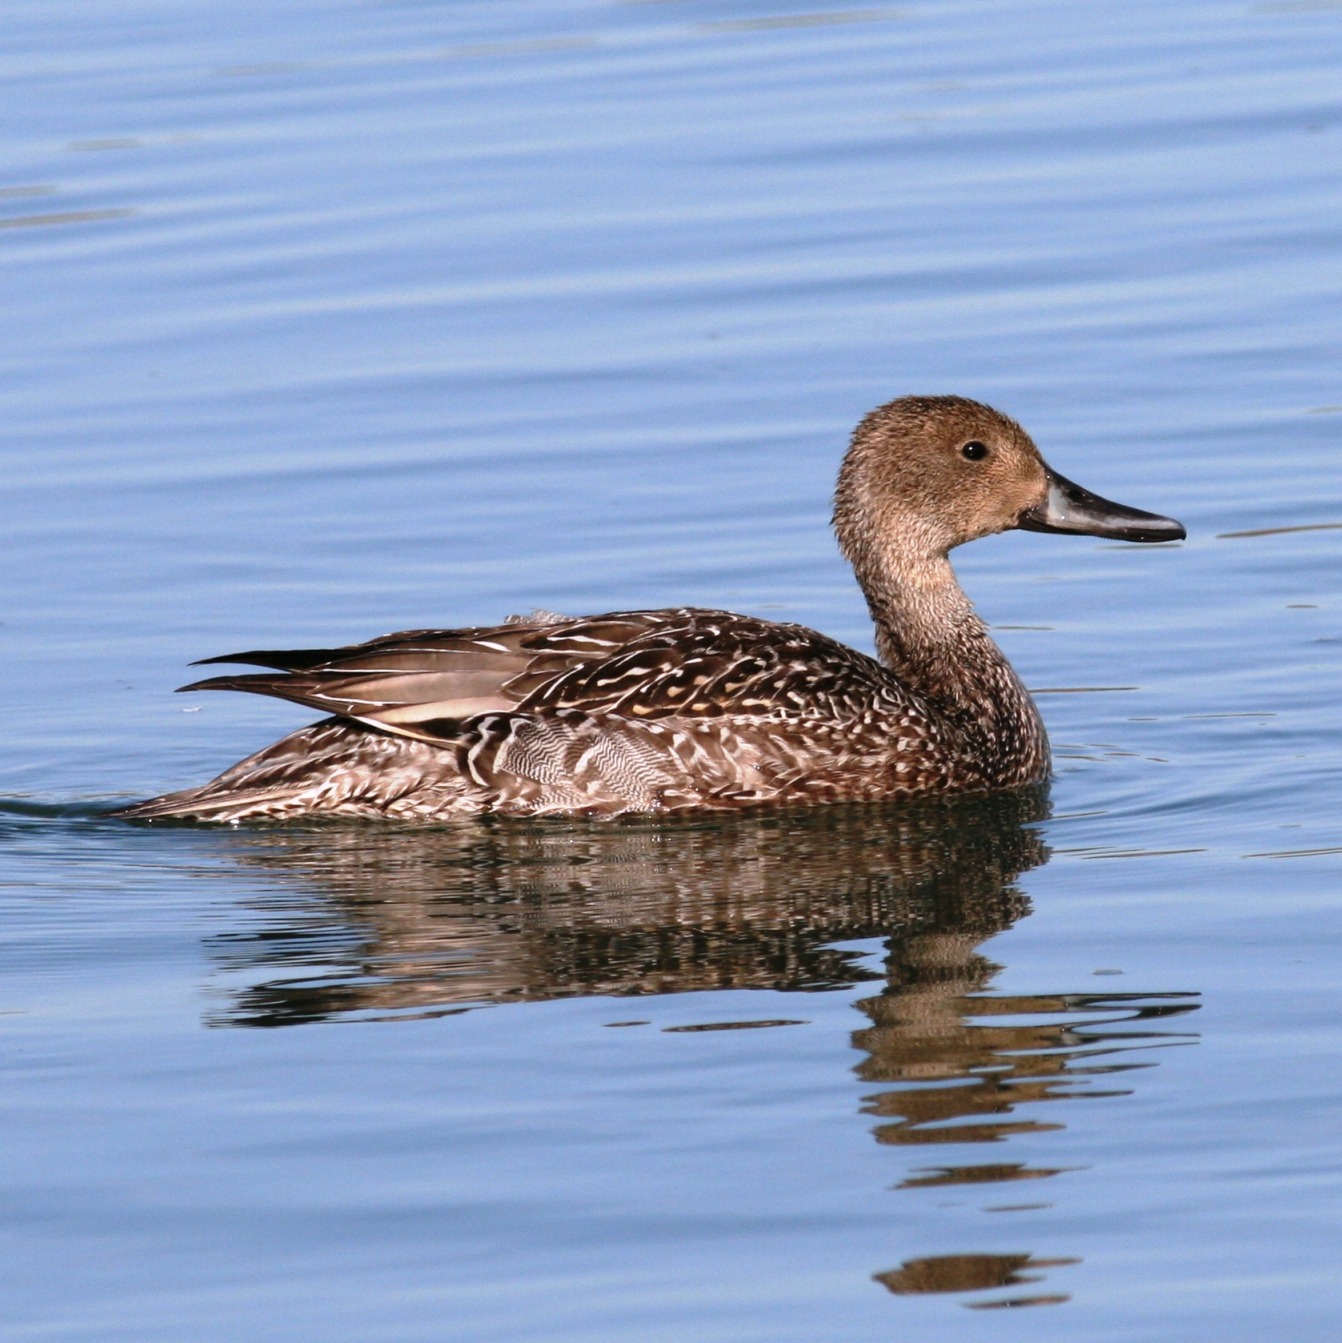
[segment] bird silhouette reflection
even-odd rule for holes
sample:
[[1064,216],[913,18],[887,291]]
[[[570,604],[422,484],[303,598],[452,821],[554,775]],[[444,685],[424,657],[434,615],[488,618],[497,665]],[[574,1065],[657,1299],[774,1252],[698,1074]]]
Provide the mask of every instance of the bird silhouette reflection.
[[[1196,1007],[1193,994],[1003,994],[990,992],[997,967],[978,947],[1030,912],[1016,879],[1049,858],[1038,824],[1049,814],[1046,794],[1030,791],[989,797],[617,823],[487,821],[426,828],[323,826],[235,832],[221,837],[236,864],[261,876],[244,927],[209,940],[224,981],[243,979],[209,1018],[216,1025],[272,1027],[335,1019],[436,1015],[487,1005],[581,995],[653,995],[712,989],[830,990],[868,982],[878,991],[855,1002],[869,1023],[853,1032],[858,1078],[874,1087],[861,1101],[877,1142],[897,1148],[929,1148],[928,1163],[905,1165],[898,1187],[909,1191],[1048,1180],[1064,1168],[1018,1161],[949,1160],[1016,1137],[1062,1127],[1051,1102],[1125,1094],[1117,1076],[1151,1063],[1147,1050],[1188,1039],[1164,1023]],[[919,1257],[872,1276],[896,1294],[1011,1289],[1075,1259],[1041,1259],[1015,1251]],[[1052,1304],[1066,1294],[1032,1292],[965,1303],[977,1306]],[[841,943],[885,938],[885,965]]]
[[251,982],[211,1019],[216,1024],[278,1026],[356,1014],[373,1016],[577,995],[661,994],[720,988],[829,989],[879,977],[865,956],[833,948],[836,942],[887,936],[897,942],[940,935],[972,945],[1007,927],[1029,909],[1014,880],[1048,856],[1034,823],[1046,816],[1045,797],[1032,793],[887,807],[847,806],[657,822],[475,822],[436,829],[332,826],[241,831],[222,837],[237,864],[279,880],[248,901],[253,917],[246,928],[211,940],[211,950],[223,970],[245,969]]

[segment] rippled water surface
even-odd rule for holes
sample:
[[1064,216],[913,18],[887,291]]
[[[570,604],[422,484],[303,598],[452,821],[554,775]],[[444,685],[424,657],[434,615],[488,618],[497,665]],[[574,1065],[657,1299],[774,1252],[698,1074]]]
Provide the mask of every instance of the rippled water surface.
[[[862,8],[800,0],[496,3],[13,0],[0,53],[0,238],[7,312],[0,348],[0,545],[8,714],[0,745],[3,1338],[57,1340],[726,1341],[1335,1339],[1342,1316],[1339,1032],[1342,485],[1342,9],[1336,3],[922,3]],[[848,430],[865,409],[904,391],[954,391],[991,401],[1027,423],[1056,467],[1105,495],[1182,518],[1189,541],[1155,548],[1014,533],[959,552],[961,578],[1039,699],[1055,743],[1056,777],[1046,796],[623,825],[486,823],[447,827],[134,828],[98,817],[104,805],[198,781],[304,719],[291,705],[170,694],[191,659],[242,647],[332,645],[399,628],[488,621],[531,606],[581,612],[693,602],[802,621],[869,648],[866,612],[827,532],[827,498]]]

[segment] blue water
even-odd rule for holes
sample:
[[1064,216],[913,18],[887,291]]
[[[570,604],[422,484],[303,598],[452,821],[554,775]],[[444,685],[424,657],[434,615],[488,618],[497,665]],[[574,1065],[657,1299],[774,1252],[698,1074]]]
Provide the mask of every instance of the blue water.
[[[1339,1324],[1339,1041],[1342,484],[1342,9],[1336,3],[958,3],[863,7],[804,0],[494,3],[13,0],[0,53],[0,241],[7,318],[0,344],[0,559],[8,712],[0,750],[0,1232],[7,1266],[0,1337],[29,1340],[645,1340],[826,1343],[876,1339],[1333,1340]],[[1055,744],[1056,778],[1047,798],[665,823],[146,830],[98,819],[99,807],[199,781],[304,720],[291,705],[171,694],[192,659],[238,648],[349,642],[394,629],[489,621],[536,606],[574,613],[691,602],[798,620],[869,648],[866,611],[827,531],[828,496],[847,434],[866,409],[912,390],[978,396],[1023,420],[1057,469],[1104,495],[1182,519],[1190,540],[1158,549],[1015,533],[959,551],[960,576],[1040,702]]]

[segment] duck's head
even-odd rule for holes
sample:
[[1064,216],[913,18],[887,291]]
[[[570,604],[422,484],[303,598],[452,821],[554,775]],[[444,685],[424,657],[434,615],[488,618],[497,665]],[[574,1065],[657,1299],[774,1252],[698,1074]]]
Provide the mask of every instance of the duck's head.
[[1104,500],[1051,470],[1022,426],[988,406],[963,398],[910,396],[889,403],[868,414],[857,427],[839,477],[834,520],[841,546],[854,564],[878,559],[916,562],[941,556],[962,543],[1014,528],[1090,535],[1140,542],[1182,540],[1186,531],[1177,521]]

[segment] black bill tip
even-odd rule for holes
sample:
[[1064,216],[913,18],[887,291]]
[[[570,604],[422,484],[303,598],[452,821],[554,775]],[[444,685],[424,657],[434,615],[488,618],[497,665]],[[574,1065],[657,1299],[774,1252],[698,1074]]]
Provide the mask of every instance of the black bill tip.
[[1048,491],[1043,501],[1023,513],[1016,524],[1021,529],[1041,532],[1092,535],[1106,538],[1145,543],[1178,541],[1186,538],[1185,528],[1176,520],[1105,500],[1048,469]]

